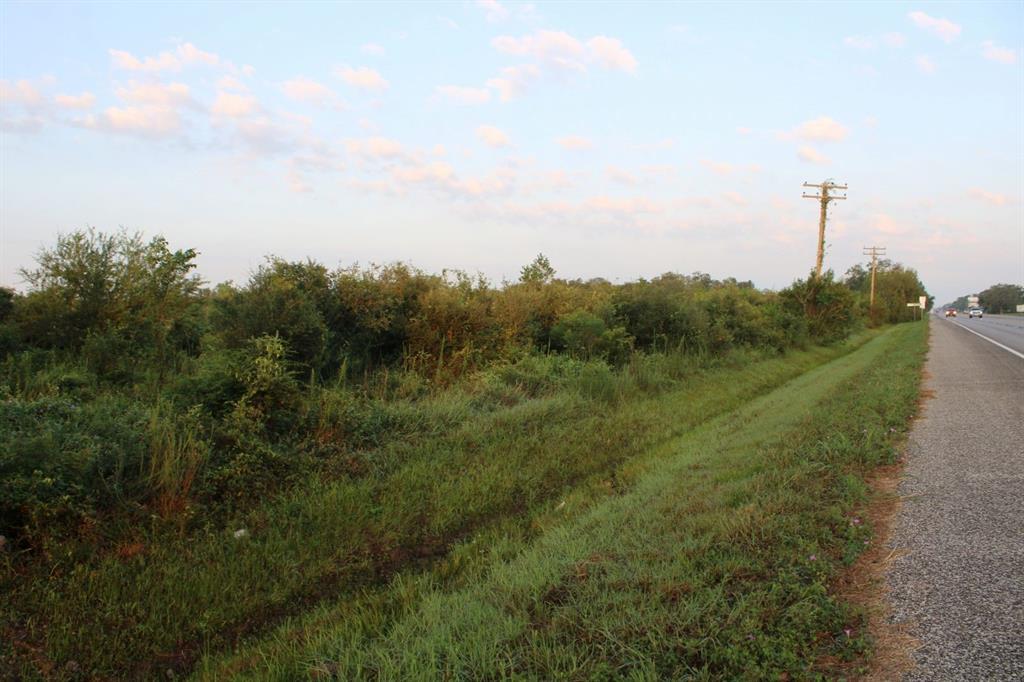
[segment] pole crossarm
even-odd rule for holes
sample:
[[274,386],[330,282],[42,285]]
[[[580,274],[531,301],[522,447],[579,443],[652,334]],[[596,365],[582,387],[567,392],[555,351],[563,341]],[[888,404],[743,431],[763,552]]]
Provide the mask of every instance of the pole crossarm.
[[824,239],[825,227],[827,219],[827,209],[829,202],[836,200],[846,200],[846,195],[832,195],[831,191],[849,189],[846,184],[840,185],[831,180],[826,180],[819,184],[804,182],[803,187],[818,188],[821,193],[815,194],[802,193],[802,198],[814,199],[820,201],[819,235],[815,271],[816,277],[820,277],[822,269],[825,245]]

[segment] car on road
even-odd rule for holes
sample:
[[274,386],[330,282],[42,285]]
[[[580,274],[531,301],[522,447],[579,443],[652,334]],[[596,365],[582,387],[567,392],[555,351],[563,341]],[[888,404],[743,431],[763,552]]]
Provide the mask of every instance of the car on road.
[[945,312],[945,316],[948,317],[956,317],[957,313],[955,309],[947,309]]
[[969,319],[976,317],[980,319],[983,318],[983,310],[980,308],[971,308],[968,313]]

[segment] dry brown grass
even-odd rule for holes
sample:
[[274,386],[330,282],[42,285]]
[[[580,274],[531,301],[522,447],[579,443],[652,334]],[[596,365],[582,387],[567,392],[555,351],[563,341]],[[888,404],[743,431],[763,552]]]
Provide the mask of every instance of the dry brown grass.
[[874,530],[872,544],[842,576],[836,587],[841,599],[862,609],[873,644],[872,656],[867,662],[867,670],[858,678],[867,682],[897,680],[914,667],[912,653],[920,645],[912,633],[912,625],[892,623],[886,576],[891,562],[901,554],[899,548],[890,548],[892,526],[902,504],[898,489],[903,467],[901,463],[878,468],[867,480],[873,492],[872,502],[863,512],[864,519]]
[[[867,682],[885,682],[899,680],[914,667],[913,652],[920,647],[920,641],[913,635],[914,623],[894,623],[886,577],[892,562],[904,552],[898,547],[891,547],[893,526],[901,508],[903,499],[899,494],[898,487],[903,473],[904,459],[895,464],[879,467],[866,480],[872,492],[871,501],[861,514],[873,530],[872,543],[853,565],[842,574],[835,587],[839,598],[862,609],[874,646],[864,671],[855,678]],[[922,370],[921,387],[917,405],[917,419],[922,415],[935,392],[925,386],[932,375],[926,370]]]

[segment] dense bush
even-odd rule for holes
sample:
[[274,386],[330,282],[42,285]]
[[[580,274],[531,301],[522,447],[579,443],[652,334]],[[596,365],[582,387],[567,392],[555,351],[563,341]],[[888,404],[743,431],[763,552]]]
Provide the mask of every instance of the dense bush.
[[8,398],[0,402],[0,534],[17,537],[37,538],[59,532],[93,518],[98,511],[141,500],[149,493],[146,480],[148,461],[146,410],[130,399],[119,396],[104,396],[82,403],[63,395],[30,400]]
[[787,302],[791,314],[803,314],[807,325],[807,331],[812,340],[822,343],[831,343],[846,337],[858,321],[853,294],[848,287],[835,281],[832,271],[827,271],[823,277],[812,276],[805,280],[798,280],[790,287],[781,292],[782,299]]
[[[479,408],[493,409],[566,389],[590,399],[613,403],[631,391],[656,391],[717,356],[783,352],[788,348],[841,340],[865,315],[863,268],[850,270],[843,285],[830,274],[798,281],[780,293],[758,290],[751,283],[672,273],[615,286],[604,279],[564,281],[543,255],[522,269],[519,281],[498,286],[460,271],[431,275],[404,264],[330,269],[316,262],[269,258],[242,287],[227,283],[205,290],[192,272],[196,253],[191,249],[172,251],[164,239],[88,231],[60,237],[55,247],[40,252],[37,269],[21,271],[30,288],[24,295],[0,288],[0,532],[33,541],[125,505],[142,505],[166,517],[203,505],[232,504],[268,494],[344,453],[342,472],[359,472],[367,465],[354,454],[423,428],[406,408],[427,395],[457,387]],[[914,271],[886,263],[879,273],[879,308],[889,322],[904,318],[906,298],[922,289]]]

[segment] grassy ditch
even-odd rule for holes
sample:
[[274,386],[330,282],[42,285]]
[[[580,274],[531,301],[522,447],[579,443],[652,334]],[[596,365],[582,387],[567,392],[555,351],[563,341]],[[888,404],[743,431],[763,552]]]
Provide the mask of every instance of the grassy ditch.
[[199,672],[209,680],[241,675],[264,679],[318,678],[404,680],[463,679],[813,679],[830,677],[829,665],[844,666],[869,652],[857,613],[831,596],[829,584],[870,543],[870,532],[852,512],[868,495],[862,477],[874,467],[890,461],[915,409],[928,328],[924,324],[895,327],[859,348],[627,461],[615,471],[631,485],[582,488],[535,521],[535,535],[497,526],[462,543],[430,572],[397,575],[389,584],[318,609],[245,646],[232,656],[206,658]]
[[[33,565],[4,568],[1,659],[22,675],[56,678],[148,677],[168,669],[185,673],[201,655],[227,648],[317,604],[387,585],[394,575],[416,567],[450,565],[452,550],[486,537],[528,539],[541,531],[540,518],[579,487],[619,492],[626,487],[621,467],[661,443],[676,437],[864,344],[878,334],[870,331],[846,343],[759,360],[738,355],[707,370],[695,369],[693,360],[665,357],[615,373],[597,366],[553,392],[531,395],[528,380],[511,372],[501,385],[483,387],[501,394],[482,402],[480,390],[454,391],[407,407],[413,417],[441,425],[410,440],[397,439],[365,455],[361,476],[321,476],[232,517],[187,532],[156,517],[113,551],[97,554],[71,542]],[[167,447],[188,453],[187,441],[167,441]],[[184,484],[174,478],[168,490]]]

